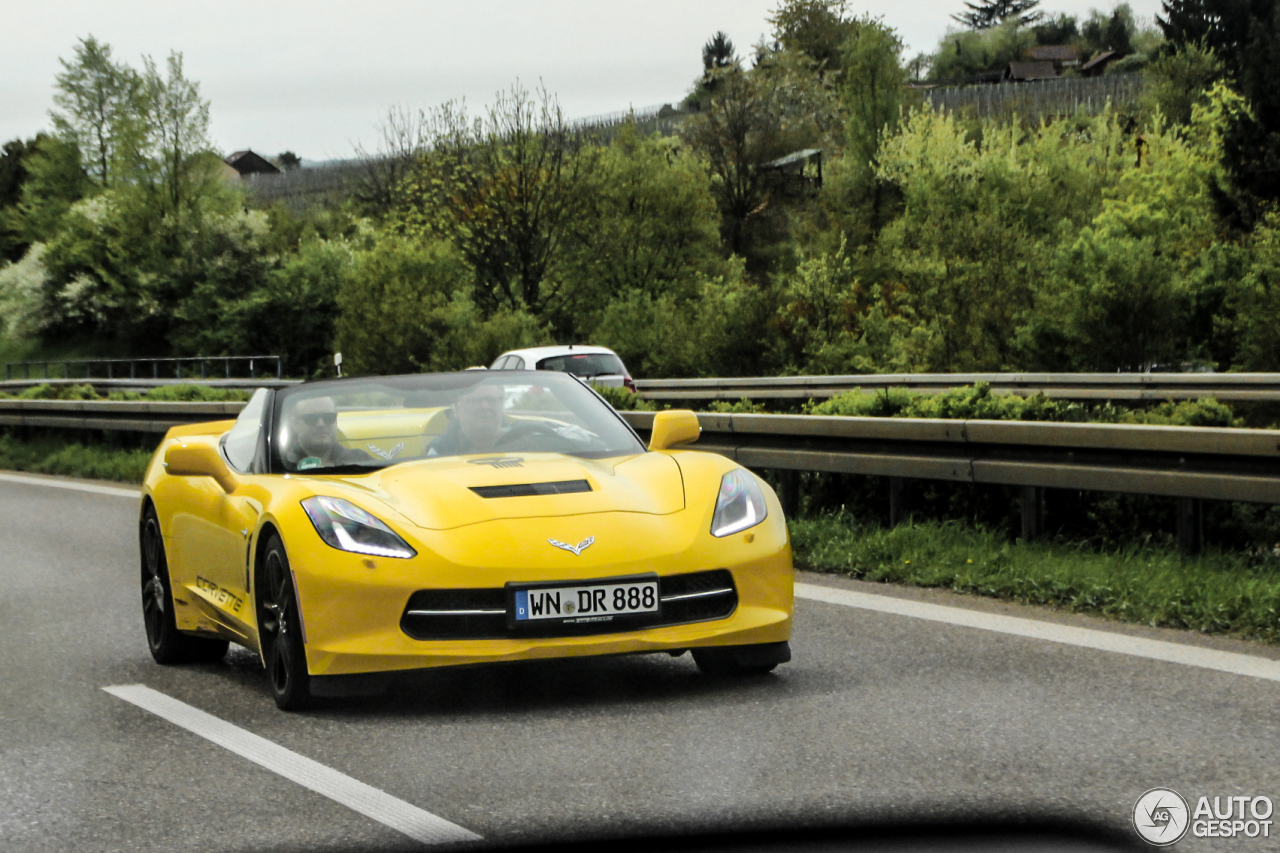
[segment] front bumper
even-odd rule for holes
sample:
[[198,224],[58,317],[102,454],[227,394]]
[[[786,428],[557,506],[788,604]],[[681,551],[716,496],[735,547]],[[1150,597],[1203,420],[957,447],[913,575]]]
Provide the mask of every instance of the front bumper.
[[[618,513],[626,518],[603,519],[599,516],[558,520],[555,531],[568,541],[579,541],[600,531],[599,544],[577,556],[539,545],[548,538],[545,518],[486,523],[454,531],[418,531],[419,556],[409,560],[364,557],[328,548],[311,530],[299,529],[286,542],[302,612],[308,667],[322,693],[322,682],[334,677],[508,661],[675,651],[693,647],[779,643],[790,639],[793,596],[792,553],[780,515],[744,533],[722,539],[691,533],[681,537],[669,518]],[[423,590],[476,589],[501,590],[506,582],[577,581],[650,573],[665,577],[720,569],[731,573],[737,597],[736,608],[724,618],[609,633],[531,637],[519,636],[449,639],[413,639],[401,623],[410,597]]]

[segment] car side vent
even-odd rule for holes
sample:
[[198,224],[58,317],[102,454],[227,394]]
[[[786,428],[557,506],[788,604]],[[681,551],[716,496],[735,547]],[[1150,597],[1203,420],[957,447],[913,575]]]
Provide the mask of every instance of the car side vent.
[[484,498],[496,498],[578,493],[593,491],[587,479],[538,483],[491,486],[482,486],[470,487],[471,491]]

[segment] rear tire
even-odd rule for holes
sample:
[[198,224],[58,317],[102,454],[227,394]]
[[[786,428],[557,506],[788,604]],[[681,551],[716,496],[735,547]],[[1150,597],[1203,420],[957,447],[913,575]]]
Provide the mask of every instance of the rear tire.
[[280,537],[273,533],[267,541],[263,551],[262,583],[258,591],[258,616],[262,656],[276,704],[281,710],[294,711],[309,707],[313,702],[298,607],[287,556]]
[[165,550],[157,515],[153,506],[148,506],[140,524],[141,578],[141,592],[144,622],[150,652],[156,662],[163,665],[218,662],[225,657],[230,643],[225,640],[193,636],[183,633],[176,628],[174,606]]
[[692,649],[692,656],[700,671],[707,675],[721,677],[735,677],[764,675],[775,669],[778,664],[788,662],[791,656],[788,642],[764,644],[699,648]]

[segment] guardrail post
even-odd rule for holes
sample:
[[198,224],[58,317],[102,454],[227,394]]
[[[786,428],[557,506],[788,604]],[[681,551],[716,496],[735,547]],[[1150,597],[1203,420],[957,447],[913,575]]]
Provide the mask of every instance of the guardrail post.
[[249,373],[251,379],[256,379],[256,374],[255,363],[253,359],[249,359]]
[[1179,549],[1183,554],[1192,555],[1199,553],[1203,544],[1203,503],[1199,498],[1178,498],[1177,517],[1178,528],[1177,532]]
[[800,472],[795,470],[783,469],[779,471],[780,490],[779,497],[785,515],[791,516],[798,513],[800,493]]
[[890,515],[890,525],[895,527],[907,519],[910,514],[908,484],[908,478],[890,476],[889,481]]
[[231,378],[230,371],[230,358],[224,358],[223,361],[224,361],[225,377],[229,380]]
[[1045,512],[1044,507],[1044,488],[1031,486],[1022,486],[1021,491],[1021,519],[1022,539],[1027,542],[1040,537],[1043,533]]
[[106,360],[106,370],[107,376],[105,377],[109,380],[113,378],[113,362],[110,360]]

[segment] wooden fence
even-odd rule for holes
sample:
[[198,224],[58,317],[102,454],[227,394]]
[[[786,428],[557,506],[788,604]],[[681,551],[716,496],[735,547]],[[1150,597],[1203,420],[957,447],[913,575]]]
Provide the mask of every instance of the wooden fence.
[[924,98],[935,110],[953,112],[969,112],[981,118],[1010,121],[1017,118],[1025,121],[1074,115],[1081,112],[1090,115],[1101,113],[1109,104],[1117,108],[1135,107],[1144,92],[1144,77],[1140,74],[1117,74],[1091,78],[1065,78],[1019,83],[939,88],[925,91]]

